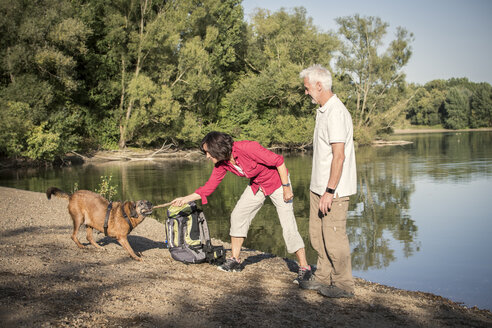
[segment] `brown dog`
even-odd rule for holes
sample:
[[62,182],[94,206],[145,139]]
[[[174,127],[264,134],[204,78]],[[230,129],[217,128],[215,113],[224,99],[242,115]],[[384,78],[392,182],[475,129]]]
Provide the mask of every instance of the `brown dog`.
[[103,232],[110,237],[116,238],[121,245],[123,246],[133,259],[140,261],[143,260],[136,255],[127,240],[127,235],[150,214],[152,214],[152,204],[148,201],[144,200],[140,200],[136,202],[115,202],[111,203],[99,194],[86,190],[81,190],[77,191],[71,195],[55,187],[49,187],[46,192],[47,198],[51,200],[51,195],[69,200],[68,210],[73,222],[74,229],[71,238],[81,249],[86,247],[80,243],[77,237],[78,230],[82,224],[86,224],[87,239],[91,244],[98,248],[103,248],[94,242],[92,234],[93,229]]

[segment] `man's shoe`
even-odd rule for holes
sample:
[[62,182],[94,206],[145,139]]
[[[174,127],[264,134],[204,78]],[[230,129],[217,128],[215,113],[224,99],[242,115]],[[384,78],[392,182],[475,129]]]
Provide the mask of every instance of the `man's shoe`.
[[314,279],[312,279],[313,277],[309,280],[304,280],[299,282],[299,287],[303,289],[312,290],[318,290],[323,287],[328,287],[328,285],[326,285]]
[[223,264],[217,267],[217,269],[222,271],[229,272],[239,272],[242,270],[242,266],[240,262],[236,259],[232,257],[228,259]]
[[303,281],[308,281],[312,279],[312,272],[310,266],[309,268],[303,267],[299,267],[297,279],[296,277],[293,281],[293,283],[298,284]]
[[317,288],[318,293],[326,297],[333,298],[351,298],[355,297],[353,292],[349,292],[342,289],[333,285],[329,285],[331,286],[324,286],[318,289]]

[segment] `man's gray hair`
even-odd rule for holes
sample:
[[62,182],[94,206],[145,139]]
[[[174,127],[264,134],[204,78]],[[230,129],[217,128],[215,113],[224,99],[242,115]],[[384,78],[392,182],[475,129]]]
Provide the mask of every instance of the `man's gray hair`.
[[308,78],[309,83],[313,84],[317,82],[320,82],[322,86],[325,90],[331,91],[332,83],[332,77],[330,71],[319,64],[315,64],[301,71],[299,75],[301,79]]

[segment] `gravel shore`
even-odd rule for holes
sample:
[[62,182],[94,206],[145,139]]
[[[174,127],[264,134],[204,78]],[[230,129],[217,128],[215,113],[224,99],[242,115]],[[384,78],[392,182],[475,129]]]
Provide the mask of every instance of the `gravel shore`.
[[[128,239],[134,250],[143,254],[143,262],[133,261],[115,240],[98,233],[94,234],[95,239],[105,250],[97,250],[90,245],[85,249],[79,249],[71,239],[72,223],[67,210],[67,200],[54,198],[49,201],[43,193],[0,187],[0,209],[2,213],[0,232],[0,323],[4,327],[272,327],[492,327],[492,315],[489,311],[465,307],[442,297],[427,293],[406,291],[356,279],[356,297],[352,299],[327,299],[314,292],[301,290],[292,281],[296,274],[297,264],[291,261],[258,251],[243,249],[241,257],[246,259],[245,268],[241,273],[223,273],[210,264],[188,265],[173,261],[163,243],[165,234],[163,225],[150,216],[132,232]],[[85,244],[85,228],[78,238]],[[227,249],[231,245],[222,243]]]

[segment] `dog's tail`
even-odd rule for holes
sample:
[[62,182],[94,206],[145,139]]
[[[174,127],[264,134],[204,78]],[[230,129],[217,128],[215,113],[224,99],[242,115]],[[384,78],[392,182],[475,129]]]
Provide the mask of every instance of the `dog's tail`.
[[48,199],[51,199],[51,196],[54,195],[57,197],[62,198],[69,199],[70,195],[70,194],[67,193],[58,188],[54,187],[49,187],[46,192],[46,195]]

